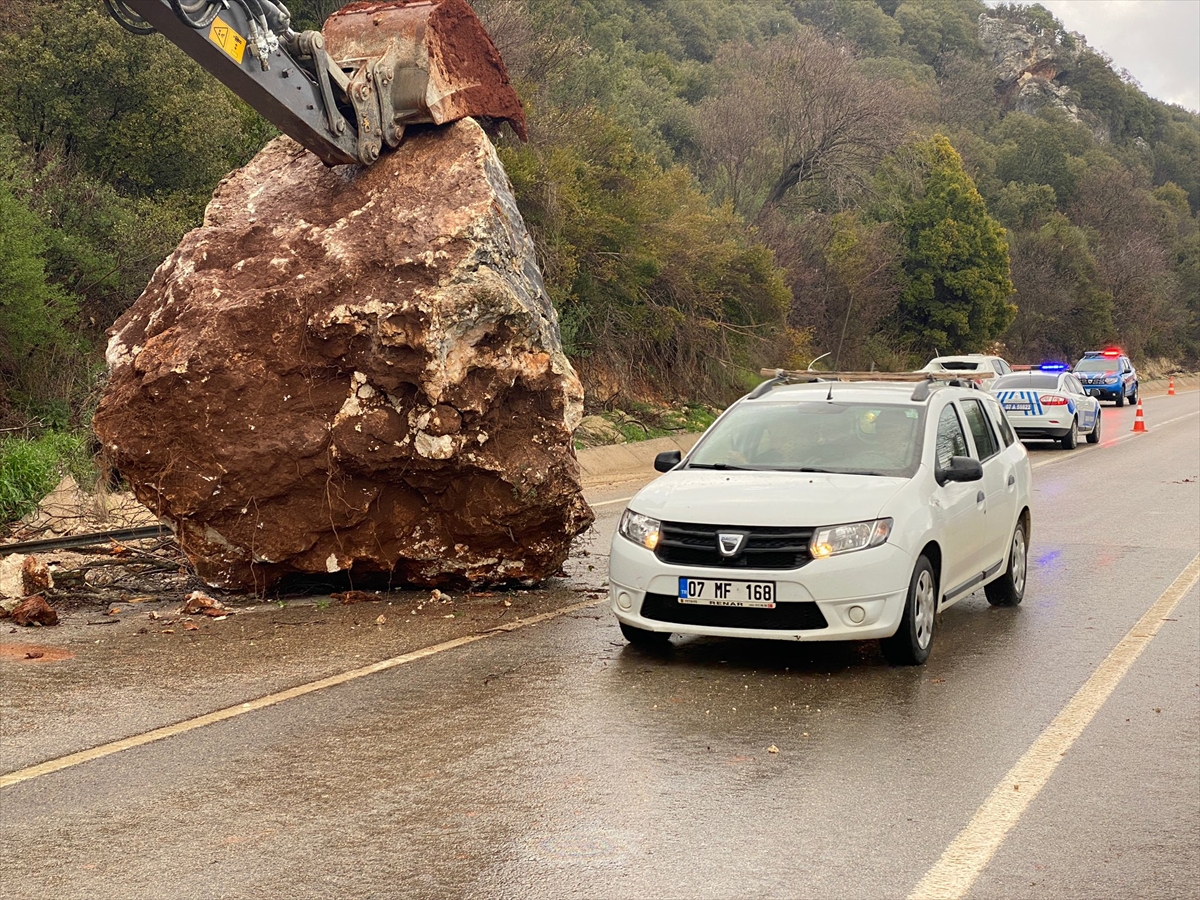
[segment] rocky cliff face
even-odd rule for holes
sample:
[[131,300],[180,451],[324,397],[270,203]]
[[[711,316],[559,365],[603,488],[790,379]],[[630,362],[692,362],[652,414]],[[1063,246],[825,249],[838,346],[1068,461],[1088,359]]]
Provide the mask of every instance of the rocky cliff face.
[[1069,70],[1080,53],[1088,49],[1084,35],[1071,33],[1070,47],[1033,32],[1023,24],[984,14],[979,17],[978,31],[980,42],[996,67],[1000,93],[1007,108],[1032,114],[1046,107],[1058,108],[1072,120],[1088,127],[1102,140],[1109,136],[1099,121],[1071,101],[1069,88],[1059,83],[1060,76]]
[[293,142],[280,137],[218,187],[201,226],[159,268],[144,294],[114,326],[108,350],[110,381],[93,424],[108,453],[143,503],[172,525],[202,578],[216,587],[260,590],[290,572],[390,573],[400,580],[427,585],[537,580],[555,572],[592,516],[581,493],[571,434],[582,414],[582,387],[561,349],[556,319],[506,177],[486,134],[469,118],[444,128],[413,132],[400,149],[369,168],[325,166]]

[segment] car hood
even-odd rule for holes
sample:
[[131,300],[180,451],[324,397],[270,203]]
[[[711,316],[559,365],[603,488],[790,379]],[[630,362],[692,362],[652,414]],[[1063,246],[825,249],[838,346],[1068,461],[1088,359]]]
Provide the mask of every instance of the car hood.
[[641,490],[629,503],[629,509],[661,520],[719,525],[812,526],[875,519],[885,504],[908,482],[908,478],[841,474],[698,470],[683,469],[667,473]]

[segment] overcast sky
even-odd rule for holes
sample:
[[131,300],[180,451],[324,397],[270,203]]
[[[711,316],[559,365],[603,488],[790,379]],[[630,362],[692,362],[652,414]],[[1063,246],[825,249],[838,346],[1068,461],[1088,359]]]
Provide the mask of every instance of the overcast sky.
[[1092,48],[1102,51],[1112,58],[1114,70],[1127,69],[1149,95],[1165,102],[1178,104],[1194,111],[1200,111],[1200,0],[1040,0],[1041,5],[1053,13],[1069,31],[1082,32]]

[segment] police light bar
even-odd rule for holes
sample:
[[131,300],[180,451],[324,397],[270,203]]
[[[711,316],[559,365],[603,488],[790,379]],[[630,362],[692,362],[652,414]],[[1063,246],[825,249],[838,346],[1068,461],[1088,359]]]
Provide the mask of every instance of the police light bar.
[[1069,369],[1069,367],[1066,363],[1058,362],[1044,362],[1038,367],[1042,371],[1054,372],[1057,371],[1065,371]]

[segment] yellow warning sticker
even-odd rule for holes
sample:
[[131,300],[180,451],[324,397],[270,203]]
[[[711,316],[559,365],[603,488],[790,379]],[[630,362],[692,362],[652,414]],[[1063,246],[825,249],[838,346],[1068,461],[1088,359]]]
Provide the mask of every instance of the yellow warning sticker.
[[245,39],[218,16],[213,21],[209,36],[210,40],[219,47],[238,63],[241,64],[247,43]]

